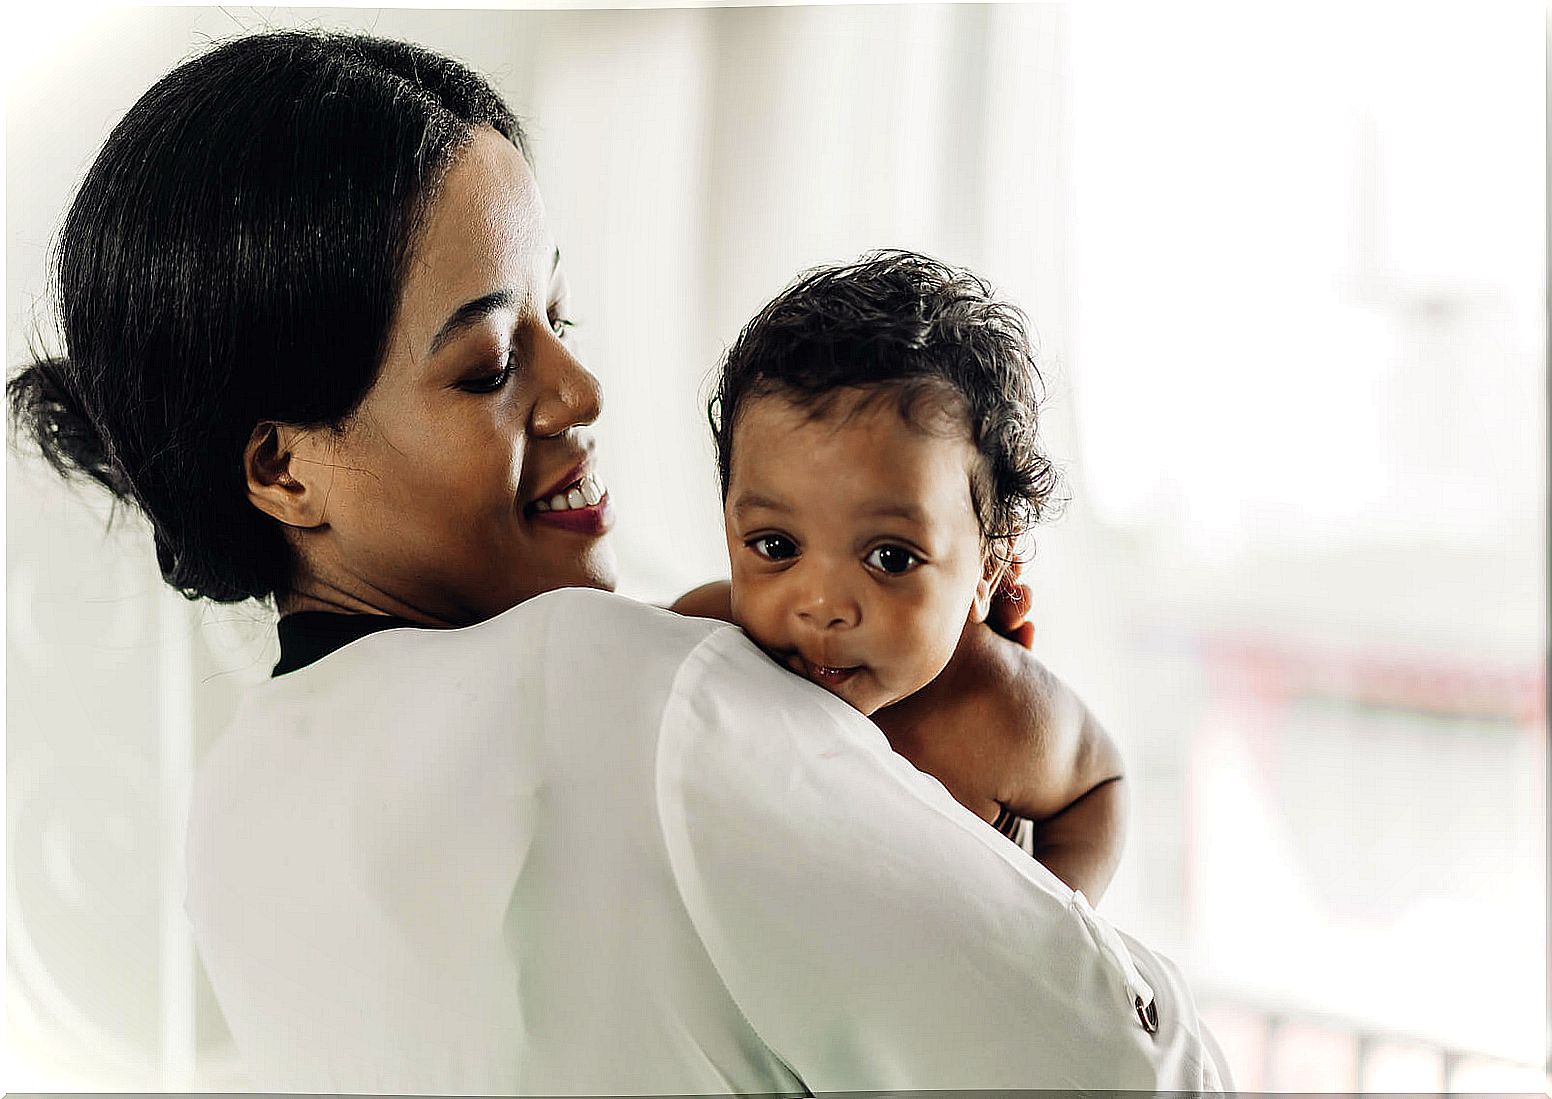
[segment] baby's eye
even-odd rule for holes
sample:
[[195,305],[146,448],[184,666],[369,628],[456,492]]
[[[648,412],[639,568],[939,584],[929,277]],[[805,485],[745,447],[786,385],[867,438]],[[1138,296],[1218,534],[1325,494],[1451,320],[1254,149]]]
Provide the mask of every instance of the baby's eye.
[[551,315],[549,322],[552,330],[558,338],[565,339],[566,331],[576,326],[576,322],[565,318]]
[[756,554],[768,560],[775,561],[785,560],[796,555],[797,547],[790,539],[783,535],[769,534],[757,537],[746,543]]
[[921,563],[920,559],[909,550],[901,546],[892,544],[877,547],[870,552],[865,559],[866,563],[879,571],[892,575],[903,574]]

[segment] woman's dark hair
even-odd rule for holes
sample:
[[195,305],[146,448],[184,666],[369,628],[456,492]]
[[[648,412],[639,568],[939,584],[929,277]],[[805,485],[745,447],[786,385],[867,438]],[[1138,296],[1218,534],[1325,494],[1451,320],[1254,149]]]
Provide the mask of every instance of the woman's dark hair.
[[164,580],[187,596],[229,602],[273,596],[291,583],[291,555],[278,523],[249,503],[241,455],[256,425],[264,421],[335,428],[356,409],[376,378],[410,250],[445,171],[479,125],[492,126],[527,155],[520,124],[488,83],[460,63],[411,44],[351,34],[284,31],[232,39],[179,66],[148,90],[111,132],[69,208],[53,257],[63,357],[39,356],[7,384],[12,423],[64,475],[87,475],[147,515]]
[[1037,411],[1043,392],[1022,311],[996,299],[988,282],[973,273],[913,252],[884,249],[849,264],[816,268],[802,274],[747,324],[726,356],[707,412],[715,439],[723,495],[728,491],[734,433],[749,399],[777,394],[818,417],[827,415],[841,397],[850,396],[848,415],[882,397],[893,396],[905,421],[926,428],[925,408],[952,414],[964,427],[981,461],[970,486],[984,540],[992,549],[1018,538],[1056,506],[1061,477],[1037,440]]

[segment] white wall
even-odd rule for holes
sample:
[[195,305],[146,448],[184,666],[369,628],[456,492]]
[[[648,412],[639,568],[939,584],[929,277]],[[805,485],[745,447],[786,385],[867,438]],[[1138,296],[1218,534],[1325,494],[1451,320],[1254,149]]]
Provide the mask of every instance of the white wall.
[[[1263,1049],[1233,1010],[1297,1012],[1530,1062],[1542,1056],[1545,711],[1512,717],[1515,676],[1539,690],[1545,648],[1542,10],[1535,6],[1169,5],[1094,4],[501,12],[165,8],[41,21],[31,49],[12,48],[7,104],[7,363],[19,364],[44,280],[44,251],[74,184],[113,122],[154,79],[213,37],[268,24],[365,28],[449,51],[490,75],[530,124],[541,186],[570,272],[585,357],[606,387],[601,455],[619,510],[624,591],[661,601],[725,569],[703,396],[704,379],[743,321],[800,268],[887,245],[916,247],[983,270],[1034,317],[1053,399],[1044,425],[1075,496],[1065,518],[1036,533],[1037,651],[1087,698],[1127,751],[1135,808],[1126,861],[1104,907],[1119,923],[1178,957],[1218,1005],[1242,1086],[1351,1090],[1312,1054]],[[179,801],[188,770],[245,683],[263,675],[274,649],[261,613],[193,608],[163,593],[134,521],[105,539],[100,502],[66,493],[29,459],[7,465],[8,1025],[30,1068],[7,1086],[102,1088],[240,1085],[223,1060],[224,1032],[189,955],[177,905]],[[1488,684],[1468,706],[1414,683],[1459,672]],[[1431,1089],[1415,1077],[1379,1076],[1382,1090]]]
[[[1085,507],[1095,520],[1092,612],[1109,623],[1085,663],[1095,700],[1139,742],[1132,764],[1168,815],[1153,865],[1180,890],[1179,945],[1213,999],[1365,1033],[1399,1032],[1445,1049],[1491,1051],[1533,1066],[1544,1052],[1546,519],[1545,10],[1538,4],[1109,5],[1076,5],[1067,21],[1072,125],[1072,379]],[[1263,1048],[1231,1043],[1248,1089],[1436,1090],[1467,1077],[1364,1075],[1311,1037],[1298,1055]],[[1541,1086],[1528,1069],[1513,1088]],[[1145,921],[1170,910],[1144,903]]]

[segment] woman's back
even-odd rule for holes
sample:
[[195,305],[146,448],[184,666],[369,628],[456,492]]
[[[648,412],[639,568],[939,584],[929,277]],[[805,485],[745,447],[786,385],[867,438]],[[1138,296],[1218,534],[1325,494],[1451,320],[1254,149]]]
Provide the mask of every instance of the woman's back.
[[[779,1090],[794,1081],[743,1020],[710,962],[671,880],[653,796],[658,742],[640,731],[653,728],[685,655],[719,627],[591,592],[542,596],[475,627],[457,631],[397,630],[375,634],[260,688],[212,750],[199,775],[189,837],[189,912],[219,999],[258,1087],[324,1091],[602,1093]],[[631,646],[643,618],[651,619],[652,648]],[[594,689],[555,691],[562,681]],[[572,628],[582,608],[590,629]]]
[[[473,628],[379,631],[260,688],[201,765],[190,819],[188,911],[218,999],[260,1090],[599,1094],[1018,1087],[1218,1090],[1222,1077],[1179,975],[1167,962],[1114,932],[1066,887],[960,806],[941,785],[892,752],[879,730],[824,691],[779,669],[731,626],[680,617],[599,591],[567,590],[540,596]],[[1151,1027],[1136,1006],[1157,1004]]]

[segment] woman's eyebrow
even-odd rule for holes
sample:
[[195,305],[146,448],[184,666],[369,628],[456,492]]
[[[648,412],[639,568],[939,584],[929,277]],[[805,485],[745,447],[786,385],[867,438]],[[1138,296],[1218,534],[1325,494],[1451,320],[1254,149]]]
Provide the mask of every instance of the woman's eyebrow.
[[[428,356],[434,356],[460,333],[491,313],[515,306],[519,296],[516,290],[503,288],[466,303],[454,311],[439,329],[430,342]],[[557,246],[552,254],[551,275],[553,276],[560,264],[560,251]]]
[[519,300],[517,291],[510,289],[502,289],[473,300],[457,308],[442,325],[431,341],[428,354],[433,357],[457,335],[493,312],[515,307]]

